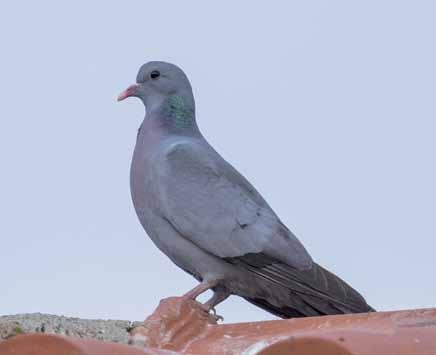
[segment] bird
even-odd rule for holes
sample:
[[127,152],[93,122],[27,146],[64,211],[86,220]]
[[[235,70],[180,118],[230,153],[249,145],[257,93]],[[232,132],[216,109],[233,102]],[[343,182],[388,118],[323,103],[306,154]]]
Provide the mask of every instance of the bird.
[[[138,130],[130,171],[130,187],[134,208],[141,224],[155,245],[175,264],[197,280],[198,284],[182,296],[184,300],[196,301],[205,312],[212,314],[216,306],[232,295],[240,296],[252,304],[281,318],[290,318],[339,314],[371,312],[375,311],[357,291],[337,276],[316,263],[300,241],[281,220],[253,185],[217,152],[208,142],[200,131],[197,123],[193,91],[187,75],[176,65],[161,61],[151,61],[141,65],[135,82],[118,96],[118,102],[130,97],[138,98],[144,103],[146,115]],[[212,296],[204,303],[197,302],[197,297],[208,290],[212,290]]]

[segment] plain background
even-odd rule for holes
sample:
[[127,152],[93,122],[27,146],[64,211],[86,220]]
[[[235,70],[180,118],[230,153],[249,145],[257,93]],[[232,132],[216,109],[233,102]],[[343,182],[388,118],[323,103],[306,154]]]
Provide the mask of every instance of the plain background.
[[[150,60],[164,60],[176,63],[186,71],[195,90],[198,123],[209,141],[257,187],[286,224],[297,234],[317,261],[358,289],[377,310],[390,310],[435,306],[435,235],[436,179],[435,159],[436,7],[432,1],[238,1],[203,2],[197,1],[12,1],[3,1],[0,7],[1,62],[0,69],[1,238],[0,249],[0,314],[43,312],[90,318],[144,319],[163,297],[182,294],[195,285],[195,281],[162,255],[144,233],[133,210],[129,188],[129,167],[137,129],[145,113],[141,103],[133,99],[116,104],[116,95],[134,81],[140,64]],[[228,322],[271,319],[270,315],[233,296],[217,309]]]

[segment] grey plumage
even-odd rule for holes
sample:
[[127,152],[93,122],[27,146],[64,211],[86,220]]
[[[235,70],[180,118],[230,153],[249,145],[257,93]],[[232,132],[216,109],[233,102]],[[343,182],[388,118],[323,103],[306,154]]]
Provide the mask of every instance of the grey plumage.
[[373,311],[360,294],[343,281],[314,262],[302,244],[282,222],[254,187],[213,149],[205,139],[198,128],[195,117],[195,105],[190,84],[185,74],[177,66],[162,62],[151,62],[142,66],[137,77],[137,83],[120,95],[120,100],[133,95],[139,98],[145,103],[147,113],[138,133],[131,169],[131,189],[133,201],[139,220],[153,241],[174,263],[201,281],[201,285],[187,295],[193,298],[211,287],[215,292],[214,298],[205,304],[208,310],[232,294],[239,295],[254,304],[283,318],[303,316]]

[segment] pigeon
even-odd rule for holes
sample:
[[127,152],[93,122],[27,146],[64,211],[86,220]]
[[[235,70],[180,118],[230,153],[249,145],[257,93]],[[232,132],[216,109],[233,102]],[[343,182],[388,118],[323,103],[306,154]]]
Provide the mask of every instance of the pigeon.
[[203,303],[199,303],[205,312],[214,312],[217,305],[232,295],[237,295],[278,317],[286,318],[369,312],[375,311],[356,290],[335,275],[316,263],[299,240],[279,218],[266,201],[247,179],[217,153],[200,132],[196,119],[194,98],[191,85],[185,73],[176,65],[160,61],[152,61],[141,66],[136,78],[136,84],[130,86],[118,96],[118,102],[132,96],[138,98],[145,104],[146,115],[138,131],[131,166],[130,182],[132,199],[139,221],[156,246],[178,266],[198,280],[199,284],[181,297],[187,300],[195,300],[201,294],[209,290],[213,292],[211,298]]

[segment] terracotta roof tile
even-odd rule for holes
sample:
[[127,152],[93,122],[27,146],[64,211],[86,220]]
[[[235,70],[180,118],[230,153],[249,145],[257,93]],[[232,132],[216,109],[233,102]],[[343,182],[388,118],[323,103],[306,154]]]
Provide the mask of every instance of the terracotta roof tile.
[[132,341],[138,343],[141,339],[148,348],[141,348],[96,340],[75,338],[58,335],[38,334],[18,335],[0,343],[0,355],[94,355],[195,354],[289,355],[375,355],[379,354],[412,355],[436,355],[436,309],[427,309],[419,310],[317,317],[261,322],[218,325],[201,313],[195,304],[183,302],[180,298],[170,298],[162,301],[157,309],[143,324],[132,331]]

